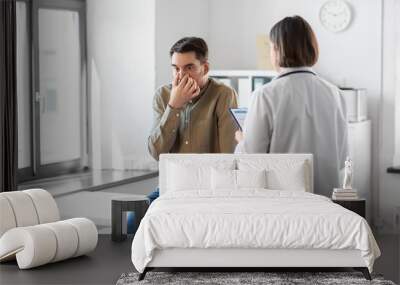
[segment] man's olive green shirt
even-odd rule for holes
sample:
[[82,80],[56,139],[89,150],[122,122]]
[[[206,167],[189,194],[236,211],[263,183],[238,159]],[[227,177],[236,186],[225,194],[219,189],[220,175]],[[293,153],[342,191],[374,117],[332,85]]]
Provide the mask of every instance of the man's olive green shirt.
[[160,153],[233,153],[236,145],[235,134],[237,127],[229,111],[229,108],[237,108],[237,94],[233,89],[211,78],[210,77],[207,84],[201,91],[199,95],[180,109],[171,108],[168,104],[172,85],[166,85],[161,87],[157,90],[153,100],[154,124],[148,140],[148,147],[151,155],[158,161]]

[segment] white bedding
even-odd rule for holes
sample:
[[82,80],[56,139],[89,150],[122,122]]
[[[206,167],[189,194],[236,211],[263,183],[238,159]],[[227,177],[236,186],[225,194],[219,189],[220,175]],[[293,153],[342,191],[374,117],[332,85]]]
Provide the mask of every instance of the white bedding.
[[372,272],[374,260],[380,256],[380,251],[370,229],[365,219],[354,213],[339,206],[326,197],[305,192],[256,189],[243,189],[239,191],[190,191],[166,193],[152,203],[145,216],[141,222],[132,244],[132,261],[136,269],[141,273],[152,258],[155,249],[175,248],[256,248],[325,249],[359,249],[367,267]]

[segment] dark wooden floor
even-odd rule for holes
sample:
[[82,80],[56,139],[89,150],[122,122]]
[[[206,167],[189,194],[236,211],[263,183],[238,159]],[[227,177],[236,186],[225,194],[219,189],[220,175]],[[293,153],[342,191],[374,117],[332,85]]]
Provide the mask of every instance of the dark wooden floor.
[[130,258],[131,239],[120,243],[112,242],[109,235],[100,235],[98,245],[95,251],[94,251],[87,256],[83,256],[27,270],[19,270],[16,262],[0,263],[0,285],[19,284],[98,284],[115,284],[122,273],[135,271]]
[[[98,245],[95,251],[89,254],[89,255],[63,261],[28,270],[19,270],[16,262],[11,262],[0,264],[0,285],[29,284],[37,285],[42,284],[115,284],[122,273],[135,271],[130,258],[131,246],[132,239],[128,239],[120,243],[112,242],[109,235],[100,235]],[[374,273],[384,274],[385,279],[393,280],[396,284],[399,282],[400,258],[400,235],[390,235],[388,236],[376,236],[379,245],[382,251],[382,255],[376,262],[374,269]],[[342,269],[332,269],[320,270],[323,271],[345,271]],[[311,268],[304,271],[313,271]],[[279,271],[275,269],[272,271]],[[292,269],[291,271],[297,271]]]

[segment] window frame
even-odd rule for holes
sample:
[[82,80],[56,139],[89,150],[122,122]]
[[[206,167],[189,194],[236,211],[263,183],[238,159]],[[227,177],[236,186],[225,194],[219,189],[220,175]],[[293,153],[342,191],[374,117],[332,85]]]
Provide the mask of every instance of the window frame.
[[[18,184],[19,183],[42,178],[46,178],[71,173],[81,172],[86,169],[88,165],[89,143],[89,109],[87,55],[86,16],[86,0],[17,0],[17,2],[22,2],[26,3],[27,11],[28,37],[30,53],[29,68],[31,72],[29,86],[30,84],[30,119],[31,167],[18,168],[17,175]],[[76,11],[79,13],[80,25],[79,24],[80,34],[81,69],[82,71],[80,93],[80,101],[81,149],[80,158],[68,161],[41,165],[40,160],[40,113],[37,111],[40,107],[37,98],[39,82],[39,56],[38,52],[39,46],[38,38],[39,34],[38,15],[39,9],[58,9]]]

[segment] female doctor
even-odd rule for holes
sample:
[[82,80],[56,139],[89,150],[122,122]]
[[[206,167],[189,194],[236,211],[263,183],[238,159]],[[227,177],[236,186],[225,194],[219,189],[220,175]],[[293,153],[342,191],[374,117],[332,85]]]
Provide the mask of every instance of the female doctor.
[[318,60],[318,44],[314,33],[309,24],[299,16],[285,18],[274,25],[270,32],[271,52],[272,62],[279,75],[269,83],[255,90],[251,96],[251,101],[244,125],[243,132],[238,131],[235,136],[238,143],[235,153],[312,153],[314,169],[314,193],[330,196],[333,188],[339,186],[339,172],[343,166],[348,151],[347,138],[346,112],[344,102],[338,88],[318,76],[311,68]]

